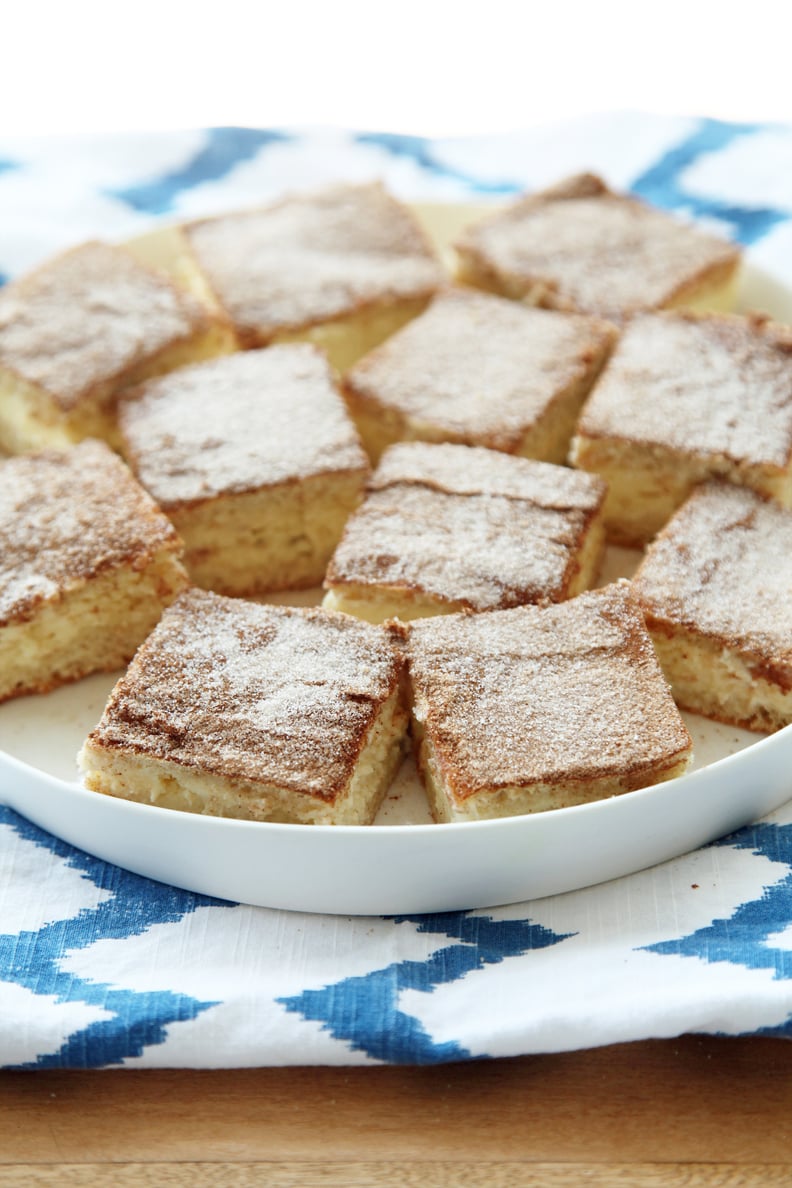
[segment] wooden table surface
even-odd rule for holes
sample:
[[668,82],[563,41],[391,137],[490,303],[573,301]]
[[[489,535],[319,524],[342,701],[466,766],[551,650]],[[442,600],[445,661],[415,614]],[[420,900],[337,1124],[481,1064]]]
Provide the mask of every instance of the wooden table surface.
[[425,1068],[317,1068],[204,1071],[139,1071],[0,1073],[0,1185],[79,1185],[273,1185],[282,1188],[376,1185],[454,1186],[504,1188],[508,1185],[643,1186],[792,1184],[792,1043],[775,1039],[726,1039],[688,1036],[581,1052]]

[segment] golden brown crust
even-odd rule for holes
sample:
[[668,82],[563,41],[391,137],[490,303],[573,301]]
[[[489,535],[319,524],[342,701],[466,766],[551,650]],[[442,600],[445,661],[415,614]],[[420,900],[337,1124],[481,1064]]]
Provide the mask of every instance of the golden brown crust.
[[447,790],[456,801],[501,788],[586,781],[619,775],[634,787],[675,764],[692,745],[668,690],[638,608],[623,582],[551,607],[526,607],[478,615],[456,615],[418,621],[410,626],[407,646],[416,715],[431,743]]
[[168,550],[180,556],[182,545],[173,527],[119,459],[101,442],[87,441],[67,451],[46,451],[0,461],[0,624],[29,620],[43,602],[61,599],[65,591],[112,568],[124,566],[143,570],[155,555]]
[[558,600],[568,596],[570,584],[579,567],[578,555],[594,518],[599,514],[605,495],[604,482],[582,472],[488,450],[450,444],[405,443],[389,448],[370,481],[366,500],[349,521],[328,569],[325,587],[331,589],[347,585],[416,592],[477,611]]
[[705,283],[730,277],[739,262],[739,247],[689,226],[634,198],[613,192],[595,175],[581,174],[539,193],[520,198],[508,208],[470,227],[457,244],[458,252],[499,291],[554,308],[576,310],[618,320],[641,310],[665,307]]
[[210,322],[205,309],[189,294],[178,289],[167,278],[144,267],[124,248],[92,241],[63,253],[0,291],[0,368],[6,368],[22,379],[45,389],[61,410],[67,413],[111,381],[121,387],[125,374],[175,344],[208,329]]
[[319,609],[301,609],[260,605],[192,589],[179,597],[138,652],[127,673],[113,691],[100,724],[88,738],[90,747],[144,756],[227,778],[276,785],[332,804],[346,788],[375,716],[401,680],[402,662],[383,629]]
[[217,298],[236,327],[242,347],[264,346],[279,332],[294,331],[340,318],[379,303],[387,304],[429,297],[442,281],[443,273],[427,239],[409,211],[377,184],[334,186],[314,193],[290,195],[266,207],[200,220],[186,225],[183,231],[193,254]]
[[523,307],[502,298],[459,287],[442,291],[424,313],[357,364],[343,379],[343,389],[353,407],[361,401],[396,413],[407,420],[438,427],[455,440],[513,452],[517,451],[527,431],[535,425],[561,391],[595,376],[617,335],[614,326],[600,320]]
[[613,438],[633,443],[662,446],[687,456],[715,456],[736,462],[785,469],[792,459],[792,331],[757,316],[677,313],[644,314],[631,320],[585,406],[579,422],[578,434],[586,439]]
[[534,195],[525,197],[523,201],[533,201],[539,204],[549,201],[559,201],[610,196],[614,194],[601,177],[591,172],[585,171],[564,178]]
[[792,689],[792,513],[746,489],[721,483],[710,483],[698,488],[651,545],[635,577],[634,589],[651,630],[671,636],[678,630],[687,631],[737,653],[756,677],[770,682],[786,692]]
[[165,510],[194,506],[220,496],[254,491],[285,483],[296,483],[317,475],[354,471],[367,474],[368,462],[323,354],[310,345],[294,344],[235,354],[183,369],[151,382],[132,392],[120,405],[119,416],[125,451],[141,483]]

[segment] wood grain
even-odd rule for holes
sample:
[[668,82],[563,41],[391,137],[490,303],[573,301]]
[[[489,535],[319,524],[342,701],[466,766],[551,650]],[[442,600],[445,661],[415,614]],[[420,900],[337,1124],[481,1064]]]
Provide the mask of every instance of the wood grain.
[[580,1052],[424,1068],[316,1068],[197,1071],[186,1070],[0,1073],[0,1188],[8,1184],[191,1184],[344,1185],[373,1184],[469,1185],[544,1184],[733,1185],[792,1184],[792,1048],[786,1040],[684,1037]]
[[23,1184],[33,1187],[56,1185],[60,1188],[113,1184],[113,1188],[215,1188],[219,1185],[241,1188],[390,1188],[396,1185],[411,1188],[511,1188],[522,1185],[540,1188],[665,1188],[741,1188],[752,1185],[787,1188],[790,1182],[790,1166],[746,1165],[739,1168],[721,1164],[608,1164],[600,1166],[517,1162],[499,1163],[417,1163],[400,1162],[315,1164],[301,1162],[281,1163],[250,1163],[114,1164],[110,1170],[107,1164],[39,1165],[0,1169],[0,1188]]

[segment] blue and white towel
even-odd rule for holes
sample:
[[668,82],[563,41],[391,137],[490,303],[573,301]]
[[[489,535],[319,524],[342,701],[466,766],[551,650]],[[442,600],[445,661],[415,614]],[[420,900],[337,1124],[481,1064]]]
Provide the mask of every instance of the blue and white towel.
[[[21,1068],[427,1063],[568,1049],[693,1031],[792,1035],[792,805],[770,819],[658,868],[587,890],[496,910],[394,918],[343,918],[302,915],[227,903],[155,884],[89,857],[0,808],[0,1066]],[[659,205],[722,227],[748,247],[754,260],[792,284],[792,129],[624,113],[516,135],[462,140],[431,140],[391,135],[232,129],[104,138],[0,141],[0,275],[10,278],[54,250],[93,236],[125,238],[167,220],[252,204],[285,189],[378,176],[405,198],[501,197],[587,167]]]

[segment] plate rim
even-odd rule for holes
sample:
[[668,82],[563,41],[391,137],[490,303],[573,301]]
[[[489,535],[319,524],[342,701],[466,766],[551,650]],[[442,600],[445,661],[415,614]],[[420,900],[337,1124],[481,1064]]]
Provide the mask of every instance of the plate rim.
[[[409,841],[429,838],[441,852],[457,843],[452,839],[524,834],[551,832],[565,820],[572,826],[628,814],[669,798],[669,789],[696,789],[718,779],[722,771],[726,783],[736,768],[738,779],[745,767],[750,783],[750,772],[771,763],[775,751],[792,745],[791,724],[699,769],[667,781],[595,801],[516,816],[458,822],[368,825],[310,825],[210,816],[113,797],[90,791],[80,781],[67,781],[0,749],[0,803],[78,848],[82,848],[104,860],[135,870],[135,866],[98,852],[96,846],[84,846],[41,821],[41,813],[27,814],[4,789],[8,776],[79,802],[81,809],[105,801],[113,803],[113,812],[133,821],[162,820],[163,811],[168,815],[169,829],[181,821],[190,821],[190,833],[210,839],[214,833],[232,838],[249,834],[254,838],[311,838],[310,849],[323,844],[335,851],[353,845],[359,849],[362,838],[379,840],[362,843],[370,848],[390,850]],[[754,262],[749,248],[742,251],[736,312],[746,312],[744,292],[755,288],[766,289],[792,303],[792,284],[765,267]],[[707,839],[695,840],[647,864],[630,865],[605,877],[621,877],[680,855],[760,818],[748,811],[737,825],[712,833]],[[312,911],[360,915],[397,913],[405,907],[360,909],[355,907],[273,903],[272,896],[247,902]],[[455,208],[462,206],[493,209],[493,204],[462,202],[429,202],[415,205]],[[467,905],[482,908],[541,896],[531,895]],[[792,785],[783,797],[773,793],[771,808],[779,808],[792,798]],[[157,223],[145,235],[179,225]],[[593,885],[571,881],[562,891]],[[445,910],[431,906],[412,910],[426,911]],[[172,885],[185,885],[184,881],[176,878]],[[559,893],[557,888],[539,895]],[[194,884],[187,889],[202,890]]]

